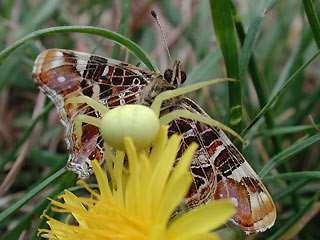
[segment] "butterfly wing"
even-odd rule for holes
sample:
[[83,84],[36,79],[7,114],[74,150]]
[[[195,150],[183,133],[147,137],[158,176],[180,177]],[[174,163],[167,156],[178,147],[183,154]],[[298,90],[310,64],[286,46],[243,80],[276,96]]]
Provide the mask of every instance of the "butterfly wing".
[[97,128],[89,124],[83,124],[82,128],[83,132],[81,140],[77,141],[77,137],[74,133],[74,118],[80,114],[85,114],[99,117],[99,114],[86,104],[66,104],[66,100],[71,97],[84,95],[94,99],[106,105],[110,108],[120,105],[141,102],[144,89],[156,73],[150,72],[126,63],[89,54],[69,50],[57,49],[50,49],[41,53],[37,58],[34,65],[33,74],[33,78],[42,91],[49,96],[56,106],[59,115],[62,122],[66,128],[66,141],[70,154],[67,167],[71,170],[77,173],[81,177],[87,177],[91,173],[90,162],[93,159],[103,160],[103,141]]
[[[193,177],[193,183],[184,204],[187,208],[191,208],[208,201],[212,199],[221,199],[230,198],[234,203],[236,207],[236,213],[233,218],[232,221],[247,233],[252,233],[264,231],[273,225],[276,217],[276,210],[272,198],[258,176],[249,164],[228,138],[222,130],[208,126],[193,120],[185,119],[177,119],[170,123],[169,134],[178,133],[183,136],[179,154],[185,150],[191,142],[197,142],[199,146],[198,150],[191,164],[191,170]],[[198,105],[188,98],[182,98],[171,105],[167,111],[182,109],[208,116]]]

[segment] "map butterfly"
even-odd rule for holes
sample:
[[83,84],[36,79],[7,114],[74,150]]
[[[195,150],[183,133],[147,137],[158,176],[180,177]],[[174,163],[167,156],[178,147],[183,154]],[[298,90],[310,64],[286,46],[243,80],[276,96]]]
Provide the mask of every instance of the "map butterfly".
[[[180,62],[176,61],[172,69],[166,70],[163,75],[116,60],[70,50],[56,49],[50,49],[41,53],[37,58],[34,65],[33,74],[36,83],[45,94],[50,97],[55,104],[62,123],[66,128],[66,143],[70,153],[67,168],[75,172],[81,177],[87,177],[91,171],[91,163],[92,159],[103,160],[103,140],[97,128],[89,124],[82,124],[83,133],[81,139],[77,139],[74,129],[74,119],[79,113],[99,117],[97,112],[87,105],[83,104],[76,105],[72,104],[66,104],[66,100],[71,97],[84,95],[94,99],[111,108],[121,105],[138,103],[146,105],[150,105],[155,96],[161,92],[180,87],[186,77],[185,73],[180,70]],[[169,134],[178,133],[183,136],[179,154],[192,142],[197,142],[199,146],[198,150],[192,161],[190,169],[193,176],[193,182],[183,206],[187,208],[191,208],[214,199],[230,198],[236,206],[236,212],[231,221],[248,234],[265,231],[273,225],[276,217],[276,210],[272,198],[258,176],[241,154],[231,142],[222,130],[190,119],[176,119],[169,123]],[[187,97],[178,97],[165,102],[162,113],[166,113],[175,110],[184,109],[204,116],[208,116],[201,107]]]

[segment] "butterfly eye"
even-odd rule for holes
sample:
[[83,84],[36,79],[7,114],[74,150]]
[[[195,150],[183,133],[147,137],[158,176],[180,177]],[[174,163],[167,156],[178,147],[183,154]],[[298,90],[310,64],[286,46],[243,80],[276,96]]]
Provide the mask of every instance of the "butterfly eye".
[[171,82],[173,74],[173,71],[171,69],[167,69],[168,70],[165,70],[164,74],[164,78],[169,84]]

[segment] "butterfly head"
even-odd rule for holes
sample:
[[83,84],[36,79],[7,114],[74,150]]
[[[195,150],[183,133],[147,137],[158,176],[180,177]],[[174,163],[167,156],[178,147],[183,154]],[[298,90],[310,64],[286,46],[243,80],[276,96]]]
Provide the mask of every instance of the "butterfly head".
[[176,60],[173,65],[173,69],[169,69],[165,70],[164,74],[164,78],[168,83],[177,87],[179,87],[183,84],[186,79],[186,74],[185,72],[181,70],[181,62],[177,60]]

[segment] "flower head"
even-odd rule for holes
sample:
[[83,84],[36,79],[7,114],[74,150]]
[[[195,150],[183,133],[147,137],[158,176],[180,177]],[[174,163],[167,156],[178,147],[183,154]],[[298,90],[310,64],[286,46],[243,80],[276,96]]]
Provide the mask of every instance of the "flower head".
[[[45,215],[50,229],[40,229],[40,235],[45,238],[57,240],[69,240],[82,239],[93,240],[102,239],[141,240],[145,239],[156,240],[162,240],[213,239],[217,236],[208,232],[224,223],[235,212],[232,203],[227,200],[212,201],[179,215],[172,219],[172,215],[184,198],[190,186],[192,178],[189,168],[192,157],[196,150],[196,144],[191,144],[183,154],[180,160],[176,164],[176,158],[181,139],[177,134],[167,138],[167,128],[162,127],[150,151],[137,151],[131,138],[124,138],[125,152],[116,151],[116,155],[106,147],[107,163],[110,179],[95,160],[93,166],[99,189],[98,193],[80,179],[80,184],[90,192],[91,197],[79,197],[69,191],[65,191],[61,196],[64,202],[52,200],[53,210],[66,213],[71,216],[72,222],[62,222]],[[128,162],[124,161],[127,155]]]

